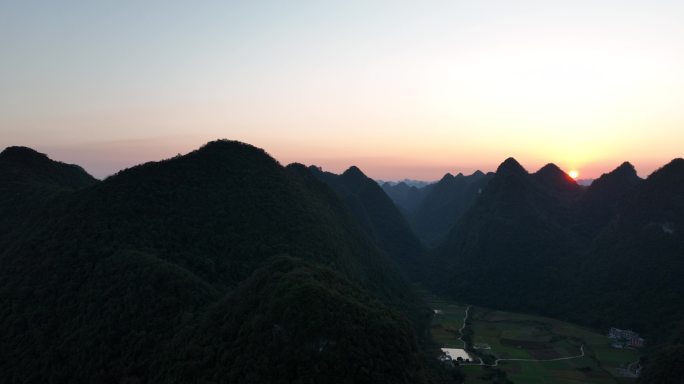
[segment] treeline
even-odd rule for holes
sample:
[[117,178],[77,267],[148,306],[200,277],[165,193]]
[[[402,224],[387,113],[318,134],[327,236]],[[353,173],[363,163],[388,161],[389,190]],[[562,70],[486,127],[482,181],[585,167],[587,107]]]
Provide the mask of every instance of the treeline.
[[[436,363],[436,352],[425,338],[431,313],[414,293],[387,256],[364,231],[336,194],[302,167],[284,168],[262,150],[241,143],[217,140],[185,156],[136,166],[98,183],[79,168],[58,163],[27,149],[15,157],[8,149],[0,155],[0,179],[9,180],[17,173],[39,181],[15,184],[3,194],[1,223],[7,228],[0,251],[0,360],[1,382],[20,383],[274,382],[327,383],[357,382],[378,383],[449,382],[453,376]],[[12,210],[12,202],[24,199],[31,210]],[[64,171],[67,179],[43,177]],[[38,171],[25,166],[36,158]]]
[[507,159],[474,202],[455,224],[445,242],[430,253],[426,274],[433,277],[425,281],[436,291],[469,303],[496,308],[542,314],[606,330],[611,326],[634,329],[645,336],[649,347],[655,350],[663,346],[681,344],[684,325],[684,257],[684,160],[677,158],[642,181],[631,165],[626,163],[595,181],[589,188],[581,187],[554,165],[548,165],[532,175],[513,159]]

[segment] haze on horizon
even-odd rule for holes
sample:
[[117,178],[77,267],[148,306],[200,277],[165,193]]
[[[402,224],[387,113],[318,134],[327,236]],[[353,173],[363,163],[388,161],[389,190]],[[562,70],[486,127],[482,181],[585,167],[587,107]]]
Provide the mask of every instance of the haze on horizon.
[[108,2],[64,1],[12,1],[0,3],[0,147],[28,145],[58,160],[80,164],[99,178],[126,167],[187,152],[216,137],[240,140],[263,148],[283,163],[296,161],[338,172],[354,164],[374,178],[436,180],[446,172],[490,171],[511,155],[531,172],[551,161],[566,170],[579,169],[581,178],[599,176],[628,159],[643,177],[683,153],[684,122],[684,3],[673,1],[482,1],[362,1],[234,2],[130,1]]

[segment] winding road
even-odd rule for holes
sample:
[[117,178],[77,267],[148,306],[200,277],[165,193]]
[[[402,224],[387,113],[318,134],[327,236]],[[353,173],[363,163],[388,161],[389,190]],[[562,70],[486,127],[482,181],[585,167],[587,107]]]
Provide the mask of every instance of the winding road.
[[466,326],[466,322],[469,315],[469,311],[472,306],[468,305],[465,312],[465,316],[463,320],[463,323],[459,331],[460,336],[459,339],[463,344],[463,348],[464,350],[468,347],[464,339],[463,341],[463,330],[464,330]]
[[[584,345],[582,344],[580,348],[582,354],[574,356],[564,357],[549,359],[526,359],[518,358],[496,359],[493,364],[485,364],[481,357],[477,358],[481,361],[478,363],[463,363],[460,365],[478,365],[494,367],[498,366],[499,362],[511,361],[532,362],[546,362],[566,360],[581,358],[585,356]],[[465,329],[470,310],[472,306],[468,305],[466,309],[465,314],[461,328],[459,330],[460,335],[459,339],[463,344],[463,349],[466,350],[467,348],[467,344],[463,338],[463,330]]]

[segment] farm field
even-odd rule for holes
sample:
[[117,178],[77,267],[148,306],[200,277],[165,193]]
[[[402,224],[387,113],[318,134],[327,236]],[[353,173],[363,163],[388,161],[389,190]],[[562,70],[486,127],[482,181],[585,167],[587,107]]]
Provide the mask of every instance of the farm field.
[[[634,383],[636,379],[621,377],[620,371],[639,358],[638,351],[629,349],[616,349],[611,347],[608,337],[594,330],[558,320],[539,316],[520,314],[475,307],[469,309],[469,329],[472,333],[472,341],[478,353],[492,356],[487,361],[498,359],[517,359],[546,360],[566,357],[581,356],[571,359],[555,361],[499,361],[496,368],[477,365],[464,366],[463,370],[466,375],[466,383],[470,384],[491,382],[487,377],[492,377],[494,369],[505,372],[509,380],[515,383],[546,384],[613,383]],[[431,328],[432,337],[445,348],[463,348],[459,330],[463,324],[467,306],[433,297],[428,297],[432,307],[436,311]]]

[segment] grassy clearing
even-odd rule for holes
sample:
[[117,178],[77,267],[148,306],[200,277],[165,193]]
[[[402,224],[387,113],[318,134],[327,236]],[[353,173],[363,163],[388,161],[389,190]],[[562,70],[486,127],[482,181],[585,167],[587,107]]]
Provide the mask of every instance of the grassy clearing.
[[[490,310],[473,306],[470,311],[470,325],[473,332],[473,344],[488,344],[492,349],[484,351],[500,359],[516,358],[541,360],[580,355],[580,346],[584,345],[585,356],[577,359],[545,362],[500,361],[497,369],[504,371],[509,379],[515,383],[566,384],[591,383],[596,384],[633,383],[635,380],[616,377],[616,370],[638,359],[638,352],[634,350],[622,350],[611,348],[609,338],[593,330],[558,320],[538,316]],[[433,308],[440,311],[434,318],[431,330],[433,338],[444,347],[462,348],[459,331],[462,325],[467,305],[446,301],[432,297],[428,297]],[[480,366],[467,366],[462,368],[466,376],[466,383],[486,383],[488,370]]]

